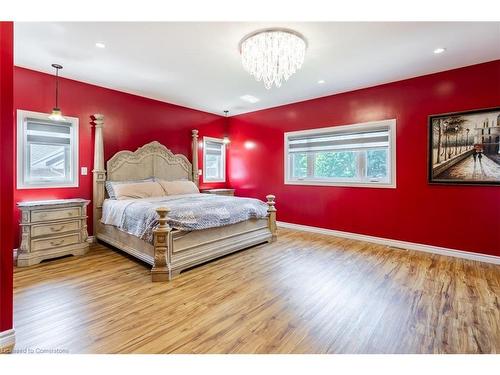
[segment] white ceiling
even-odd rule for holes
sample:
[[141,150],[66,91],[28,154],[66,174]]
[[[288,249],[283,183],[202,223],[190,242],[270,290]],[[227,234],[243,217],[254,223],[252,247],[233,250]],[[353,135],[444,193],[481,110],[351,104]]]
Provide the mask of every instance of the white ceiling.
[[[134,23],[112,22],[90,23],[64,22],[60,23],[18,22],[15,26],[15,65],[52,73],[51,63],[63,64],[62,76],[159,100],[219,114],[228,109],[232,115],[276,106],[473,64],[500,59],[500,22],[409,22],[405,23],[373,22],[262,23],[234,22],[138,22]],[[245,35],[255,30],[268,27],[284,27],[293,29],[304,35],[308,43],[305,62],[301,70],[279,88],[266,89],[242,68],[237,45]],[[251,105],[239,98],[244,95],[253,95],[261,100]],[[436,47],[446,47],[446,52],[439,55],[432,53]],[[105,42],[106,49],[96,48],[95,42]],[[317,84],[318,80],[325,80],[324,84]]]

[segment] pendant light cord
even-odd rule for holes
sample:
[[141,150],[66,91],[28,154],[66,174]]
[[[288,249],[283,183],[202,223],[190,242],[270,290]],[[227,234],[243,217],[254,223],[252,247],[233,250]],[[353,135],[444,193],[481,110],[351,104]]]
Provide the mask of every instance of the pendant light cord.
[[62,65],[58,64],[52,64],[52,67],[56,69],[56,96],[55,101],[56,106],[55,108],[59,109],[58,101],[59,95],[59,70],[63,68]]
[[56,108],[59,108],[58,103],[58,88],[59,90],[58,74],[59,68],[56,68]]

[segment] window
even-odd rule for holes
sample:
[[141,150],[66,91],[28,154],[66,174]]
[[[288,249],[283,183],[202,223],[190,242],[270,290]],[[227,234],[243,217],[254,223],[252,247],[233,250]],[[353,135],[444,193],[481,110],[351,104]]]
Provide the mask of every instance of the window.
[[78,187],[78,119],[67,117],[62,122],[50,120],[47,114],[18,110],[17,115],[17,185],[18,189],[39,188],[70,187]]
[[382,121],[285,133],[285,184],[381,187],[395,187],[395,141],[396,121],[391,119]]
[[225,182],[225,144],[223,139],[212,138],[208,137],[204,137],[203,143],[204,142],[203,150],[204,159],[203,164],[204,172],[204,182]]

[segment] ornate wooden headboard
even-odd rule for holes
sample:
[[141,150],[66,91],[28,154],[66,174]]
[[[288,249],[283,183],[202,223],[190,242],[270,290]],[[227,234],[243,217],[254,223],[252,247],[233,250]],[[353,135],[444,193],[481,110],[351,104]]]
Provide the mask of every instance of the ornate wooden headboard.
[[180,154],[175,155],[167,148],[155,140],[139,148],[135,151],[120,151],[107,161],[107,180],[116,181],[145,179],[143,178],[154,177],[166,180],[173,180],[186,179],[193,180],[192,165],[184,155]]
[[91,117],[95,130],[94,164],[93,175],[93,219],[95,228],[102,215],[102,205],[105,198],[105,180],[115,181],[134,180],[155,177],[166,180],[189,179],[199,186],[198,165],[198,130],[192,130],[192,164],[185,155],[172,153],[167,147],[156,141],[151,142],[139,148],[135,152],[129,151],[120,151],[107,161],[107,172],[104,167],[104,145],[102,128],[104,124],[104,115],[96,114]]

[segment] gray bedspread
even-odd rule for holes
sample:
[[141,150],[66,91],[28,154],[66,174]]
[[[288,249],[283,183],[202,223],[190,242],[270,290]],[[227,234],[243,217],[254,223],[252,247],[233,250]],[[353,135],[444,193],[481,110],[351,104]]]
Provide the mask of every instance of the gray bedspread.
[[105,200],[103,207],[103,213],[101,221],[105,224],[111,224],[128,233],[136,236],[150,243],[153,239],[153,230],[158,224],[158,215],[154,209],[160,207],[167,207],[171,210],[168,215],[168,224],[173,228],[189,231],[200,230],[233,224],[253,218],[266,218],[268,205],[258,199],[216,195],[210,194],[187,194],[181,195],[141,199],[121,200]]

